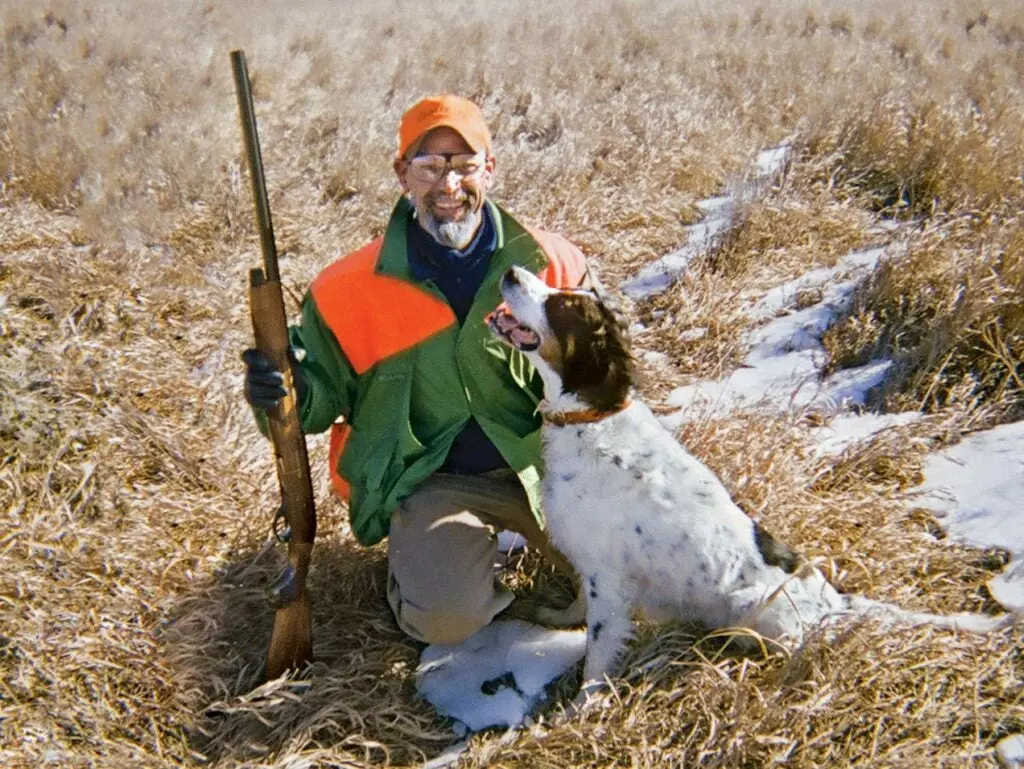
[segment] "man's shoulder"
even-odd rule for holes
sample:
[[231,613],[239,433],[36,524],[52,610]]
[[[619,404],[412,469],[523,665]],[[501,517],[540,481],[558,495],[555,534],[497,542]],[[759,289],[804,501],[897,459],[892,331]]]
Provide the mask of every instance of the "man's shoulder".
[[338,259],[323,269],[312,283],[311,290],[315,293],[327,286],[333,286],[361,276],[372,275],[378,259],[383,242],[383,236],[379,236],[368,243]]
[[548,260],[548,264],[539,275],[550,285],[557,288],[575,288],[581,284],[588,272],[587,260],[580,248],[562,235],[529,225],[525,225],[526,230],[541,248]]
[[497,212],[505,228],[506,237],[509,237],[509,228],[511,224],[512,232],[523,231],[539,245],[545,253],[559,259],[567,256],[583,258],[582,252],[570,240],[559,234],[541,228],[521,219],[499,204],[488,200],[488,205],[492,206]]
[[525,225],[527,231],[546,251],[550,250],[557,253],[560,256],[564,254],[577,254],[582,255],[578,247],[563,235],[528,224]]

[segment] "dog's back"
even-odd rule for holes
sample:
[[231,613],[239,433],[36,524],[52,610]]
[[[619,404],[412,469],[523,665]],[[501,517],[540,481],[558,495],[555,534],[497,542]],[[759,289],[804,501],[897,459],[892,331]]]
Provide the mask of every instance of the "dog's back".
[[[545,461],[549,471],[545,485],[545,507],[552,538],[588,580],[622,584],[618,588],[631,605],[702,622],[715,627],[752,624],[754,612],[784,583],[799,594],[800,613],[810,618],[843,608],[842,598],[812,569],[806,569],[798,555],[773,539],[740,510],[718,478],[665,431],[644,404],[636,402],[623,411],[595,424],[544,428]],[[771,635],[792,635],[795,628],[784,617],[770,622],[766,616],[761,622],[776,625]]]
[[[741,511],[715,473],[685,450],[642,403],[635,402],[626,409],[594,424],[544,427],[546,467],[545,502],[551,536],[579,571],[588,602],[587,620],[597,646],[617,646],[629,635],[628,610],[638,607],[653,618],[674,618],[698,621],[710,627],[750,627],[766,638],[799,643],[809,629],[850,616],[867,616],[903,624],[930,624],[981,632],[1009,623],[1013,619],[969,614],[943,615],[908,611],[894,605],[839,593],[816,568],[773,537]],[[600,657],[614,662],[616,651],[599,652],[587,680],[601,677]]]

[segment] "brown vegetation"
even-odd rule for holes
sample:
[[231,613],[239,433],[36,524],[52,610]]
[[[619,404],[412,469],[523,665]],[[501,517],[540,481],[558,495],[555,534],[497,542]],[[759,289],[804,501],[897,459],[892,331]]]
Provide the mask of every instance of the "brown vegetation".
[[[317,488],[322,527],[312,573],[317,662],[307,677],[254,689],[271,617],[261,593],[281,563],[267,536],[276,490],[267,449],[242,401],[239,353],[249,342],[244,276],[258,258],[227,52],[244,46],[250,60],[283,273],[295,299],[324,264],[379,232],[398,191],[389,167],[398,115],[424,93],[453,90],[478,99],[494,129],[500,182],[495,195],[523,219],[565,233],[586,248],[610,286],[680,243],[700,201],[741,180],[758,150],[789,140],[794,153],[784,178],[742,212],[737,230],[672,289],[632,310],[649,325],[640,347],[670,352],[673,366],[650,373],[647,393],[726,370],[742,357],[743,298],[863,245],[889,242],[891,256],[859,291],[854,307],[826,339],[837,367],[894,354],[900,366],[878,404],[930,411],[928,421],[827,462],[809,452],[805,420],[741,416],[690,425],[682,440],[719,472],[747,511],[824,565],[842,587],[932,610],[982,609],[1001,556],[934,541],[935,521],[907,506],[905,494],[925,447],[1024,412],[1024,247],[1019,228],[1024,202],[1024,8],[1011,0],[886,3],[783,0],[753,4],[603,0],[567,3],[284,3],[0,1],[0,444],[0,765],[12,767],[262,767],[416,765],[455,741],[446,724],[415,698],[412,677],[419,650],[394,627],[382,595],[384,550],[356,547],[322,473]],[[994,742],[1024,728],[1024,670],[1019,631],[979,639],[926,629],[879,633],[867,625],[836,641],[750,659],[692,627],[643,628],[629,654],[629,673],[602,708],[569,723],[473,737],[466,762],[472,766],[991,767]],[[516,590],[565,591],[529,558],[509,568]],[[680,344],[680,329],[709,328],[701,339]],[[324,468],[325,445],[313,437],[313,464]]]

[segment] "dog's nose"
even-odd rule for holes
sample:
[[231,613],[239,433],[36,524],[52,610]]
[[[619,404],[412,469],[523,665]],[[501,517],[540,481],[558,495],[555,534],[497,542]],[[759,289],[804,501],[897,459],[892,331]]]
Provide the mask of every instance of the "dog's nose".
[[515,268],[511,267],[504,273],[500,282],[500,290],[503,294],[508,291],[512,290],[519,286],[520,282]]

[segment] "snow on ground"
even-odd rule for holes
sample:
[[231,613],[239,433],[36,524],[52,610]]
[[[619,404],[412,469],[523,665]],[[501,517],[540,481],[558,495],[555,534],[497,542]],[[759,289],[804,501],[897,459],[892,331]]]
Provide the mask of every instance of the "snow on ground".
[[838,455],[848,447],[872,437],[886,429],[909,424],[921,418],[920,412],[906,412],[891,414],[881,414],[866,412],[861,414],[847,413],[838,415],[830,419],[827,423],[813,429],[810,434],[813,441],[813,453],[819,456],[827,456]]
[[924,467],[925,481],[918,489],[926,495],[916,503],[933,511],[950,539],[979,547],[1002,548],[1010,553],[1013,560],[1004,572],[989,583],[989,589],[995,599],[1005,607],[1024,612],[1024,422],[1017,422],[971,435],[958,444],[926,458]]
[[[664,426],[673,432],[685,421],[743,410],[782,414],[796,410],[812,410],[826,419],[815,431],[818,455],[833,455],[888,428],[913,422],[920,413],[884,414],[858,413],[870,389],[883,382],[891,362],[883,360],[821,377],[827,358],[821,337],[847,305],[856,285],[875,268],[886,252],[877,248],[849,254],[833,267],[816,269],[757,298],[747,310],[756,325],[746,338],[750,350],[739,369],[721,380],[697,382],[675,389],[666,400],[678,411],[660,418]],[[492,726],[513,727],[522,724],[545,700],[545,686],[568,670],[584,655],[584,631],[556,631],[517,621],[497,621],[458,646],[429,646],[424,650],[417,674],[418,691],[441,713],[453,719],[460,734]],[[926,459],[925,479],[912,503],[934,510],[952,540],[982,547],[1004,547],[1014,559],[1006,571],[989,583],[993,596],[1006,607],[1024,610],[1024,422],[973,435],[959,444]],[[705,221],[689,229],[687,243],[624,282],[621,289],[636,300],[666,289],[732,223],[737,197],[733,195],[704,201]],[[788,154],[783,146],[760,154],[751,177],[738,194],[753,195],[782,168]],[[1021,737],[1005,739],[999,748],[1019,762],[1004,765],[1024,768],[1024,744]],[[505,533],[500,544],[503,552],[521,546]]]
[[710,248],[716,237],[725,232],[729,228],[733,218],[735,207],[733,197],[720,197],[699,202],[698,207],[704,212],[704,219],[699,223],[686,228],[687,240],[683,246],[646,266],[634,277],[622,283],[619,290],[636,301],[663,291],[673,284],[684,271],[692,260]]
[[521,535],[515,532],[509,531],[503,531],[498,533],[498,552],[511,554],[525,547],[526,543],[525,538]]
[[996,746],[996,756],[1001,766],[1005,769],[1024,769],[1024,735],[1013,735],[1005,738]]
[[518,726],[546,700],[545,686],[563,675],[584,656],[586,640],[585,630],[553,630],[517,620],[493,622],[459,645],[430,645],[423,652],[416,673],[418,691],[442,714],[456,720],[456,731],[477,731],[490,727]]
[[[862,405],[869,390],[882,382],[891,362],[882,359],[863,367],[842,370],[823,380],[820,372],[828,359],[821,338],[839,313],[846,309],[857,283],[873,269],[885,253],[881,248],[849,254],[834,267],[818,269],[774,289],[747,310],[753,321],[770,320],[746,335],[750,350],[739,369],[723,379],[702,381],[677,388],[666,399],[667,404],[680,410],[661,419],[669,430],[676,430],[682,422],[700,416],[719,416],[743,408],[782,410],[809,406],[820,412],[839,413],[852,405]],[[811,290],[820,291],[820,300],[796,310],[798,299]]]
[[634,300],[640,300],[660,292],[672,285],[685,270],[692,260],[709,249],[718,237],[726,232],[734,223],[735,214],[739,203],[757,197],[761,191],[781,173],[789,154],[789,146],[783,145],[759,152],[748,179],[738,181],[730,194],[701,201],[697,204],[704,214],[703,221],[686,228],[687,239],[684,245],[641,269],[636,276],[623,282],[619,287],[622,292]]

